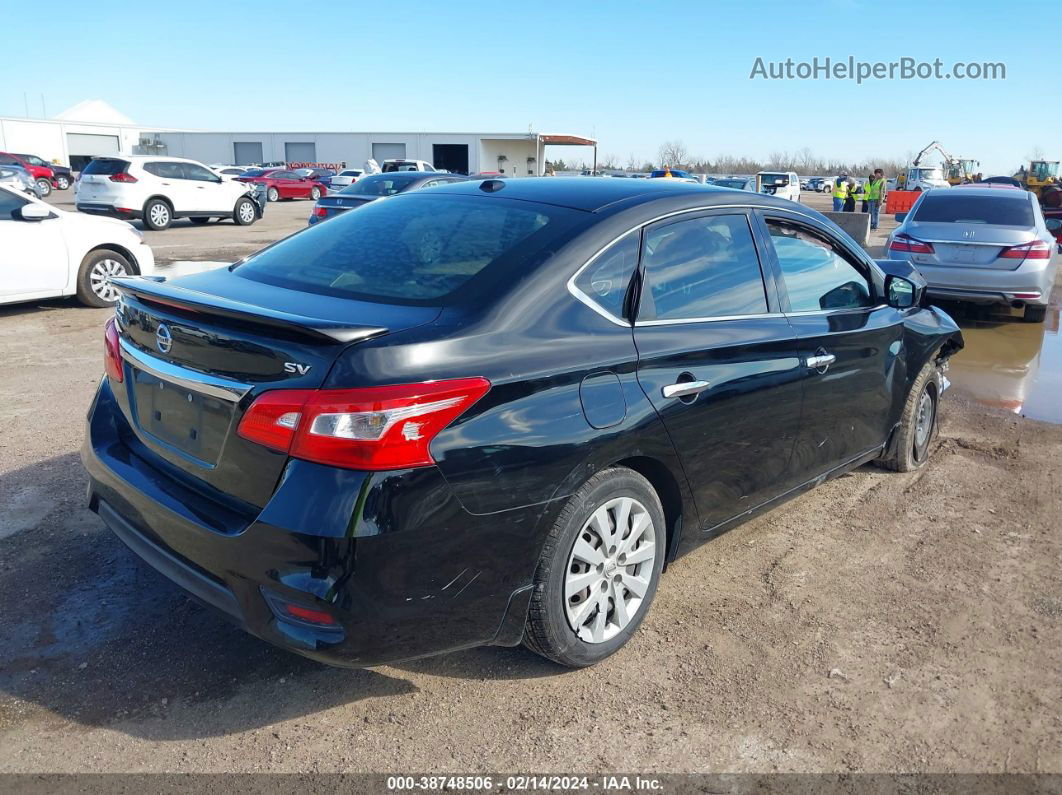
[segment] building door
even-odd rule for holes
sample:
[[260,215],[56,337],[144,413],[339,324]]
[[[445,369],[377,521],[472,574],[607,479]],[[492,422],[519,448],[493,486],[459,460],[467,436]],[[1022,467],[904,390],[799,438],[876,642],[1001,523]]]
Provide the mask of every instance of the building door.
[[315,143],[311,142],[285,142],[285,159],[286,163],[316,163],[316,150]]
[[432,163],[436,169],[449,171],[454,173],[469,174],[469,148],[467,144],[433,144],[433,158]]
[[72,171],[80,171],[94,157],[120,155],[120,146],[118,136],[93,134],[67,133],[67,144]]
[[385,160],[392,159],[406,159],[406,145],[403,143],[372,143],[372,158],[382,165]]
[[234,142],[234,165],[249,165],[260,164],[264,162],[263,147],[262,142]]

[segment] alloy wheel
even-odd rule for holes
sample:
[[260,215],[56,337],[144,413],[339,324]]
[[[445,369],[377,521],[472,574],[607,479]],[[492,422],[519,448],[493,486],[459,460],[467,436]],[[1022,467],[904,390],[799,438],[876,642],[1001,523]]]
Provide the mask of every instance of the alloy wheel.
[[152,223],[158,226],[163,227],[169,223],[169,210],[167,206],[161,203],[155,203],[150,209],[149,213]]
[[570,627],[586,643],[603,643],[615,637],[637,616],[650,585],[657,551],[657,541],[654,524],[644,505],[628,496],[610,500],[595,510],[579,532],[570,554],[565,572],[564,595],[566,616]]
[[239,218],[243,223],[248,224],[254,219],[255,211],[250,201],[241,202],[241,203],[238,209]]
[[95,262],[89,273],[89,281],[92,291],[102,300],[113,303],[118,300],[119,292],[110,280],[114,277],[122,277],[128,275],[125,265],[119,261],[109,258],[105,258]]

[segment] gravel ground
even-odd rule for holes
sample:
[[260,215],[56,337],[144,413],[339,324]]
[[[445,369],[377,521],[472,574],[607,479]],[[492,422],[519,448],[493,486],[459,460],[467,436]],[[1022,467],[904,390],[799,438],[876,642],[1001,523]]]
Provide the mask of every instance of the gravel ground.
[[[520,649],[485,648],[361,672],[330,669],[267,646],[191,601],[128,551],[84,507],[85,479],[77,458],[85,412],[102,368],[101,328],[108,312],[56,301],[0,309],[0,427],[0,619],[0,772],[25,771],[795,771],[865,771],[1062,772],[1062,547],[1057,529],[1062,511],[1062,428],[980,408],[948,393],[930,467],[910,475],[863,467],[732,531],[671,565],[645,624],[625,650],[589,671],[566,672]],[[302,203],[281,206],[292,229],[310,208]],[[222,258],[190,246],[188,259]]]

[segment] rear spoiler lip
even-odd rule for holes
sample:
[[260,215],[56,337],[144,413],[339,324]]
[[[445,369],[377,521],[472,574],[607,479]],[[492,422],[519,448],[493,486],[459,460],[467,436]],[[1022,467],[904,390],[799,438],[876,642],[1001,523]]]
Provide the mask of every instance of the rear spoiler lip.
[[389,329],[382,327],[345,324],[340,322],[294,314],[237,301],[165,283],[156,278],[130,277],[121,277],[110,280],[123,294],[170,306],[274,327],[301,334],[321,341],[345,343],[357,342],[386,334]]

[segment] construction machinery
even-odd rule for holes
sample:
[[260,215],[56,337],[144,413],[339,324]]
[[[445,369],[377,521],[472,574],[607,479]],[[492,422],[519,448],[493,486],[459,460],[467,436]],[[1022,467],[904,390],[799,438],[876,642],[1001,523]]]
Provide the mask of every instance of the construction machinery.
[[[959,158],[945,151],[939,141],[933,141],[918,153],[910,167],[897,177],[897,187],[901,190],[921,191],[936,187],[944,187],[972,181],[979,161],[971,158]],[[924,165],[922,161],[932,151],[938,152],[943,159],[943,168]]]
[[1046,207],[1062,207],[1062,182],[1059,177],[1060,161],[1031,160],[1028,167],[1023,166],[1014,176],[1026,189],[1035,194],[1042,205]]

